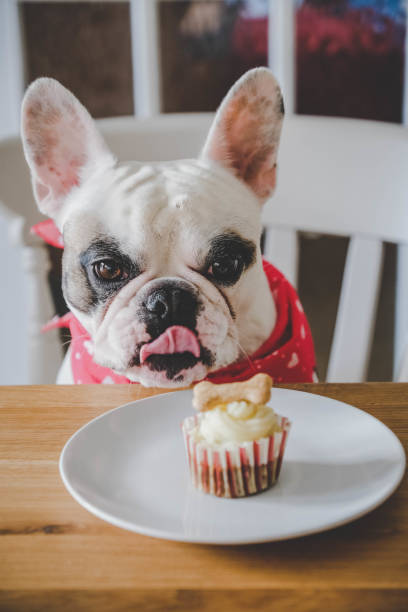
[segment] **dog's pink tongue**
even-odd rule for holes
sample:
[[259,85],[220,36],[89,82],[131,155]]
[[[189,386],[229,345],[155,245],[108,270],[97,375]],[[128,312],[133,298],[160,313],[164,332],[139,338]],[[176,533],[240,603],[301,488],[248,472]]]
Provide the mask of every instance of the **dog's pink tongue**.
[[196,336],[191,330],[183,326],[174,325],[168,328],[168,329],[152,342],[143,345],[140,352],[140,363],[142,364],[150,355],[157,354],[169,354],[187,352],[191,352],[197,359],[200,355],[200,346]]

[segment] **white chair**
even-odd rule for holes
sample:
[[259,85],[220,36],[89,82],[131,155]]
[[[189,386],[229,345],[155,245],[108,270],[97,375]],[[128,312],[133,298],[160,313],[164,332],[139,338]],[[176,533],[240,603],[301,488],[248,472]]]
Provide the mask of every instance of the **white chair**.
[[[408,242],[408,175],[406,168],[408,157],[408,134],[405,127],[377,122],[346,119],[296,116],[285,122],[279,158],[278,186],[272,204],[265,208],[265,224],[268,229],[264,253],[296,284],[298,253],[296,229],[350,237],[334,334],[326,377],[328,382],[357,382],[365,379],[371,346],[383,260],[383,240],[403,245]],[[395,355],[399,356],[401,343],[401,330],[408,321],[408,279],[400,277],[397,286],[397,315],[395,329]],[[394,372],[398,372],[401,368],[397,362]]]
[[[327,376],[328,381],[360,381],[365,379],[377,302],[384,240],[400,244],[408,241],[408,212],[406,204],[408,189],[408,174],[404,168],[408,155],[408,137],[403,127],[366,121],[298,116],[285,119],[279,158],[278,188],[274,197],[265,207],[265,255],[296,284],[298,253],[297,229],[351,237],[344,274],[341,295]],[[44,246],[28,233],[28,227],[40,219],[33,201],[28,173],[19,142],[15,140],[0,142],[0,201],[7,210],[14,228],[18,226],[17,240],[26,254],[26,280],[31,288],[29,307],[30,326],[27,350],[30,356],[30,382],[54,382],[61,358],[61,351],[57,334],[39,334],[40,325],[52,315],[51,299],[46,289],[47,259]],[[212,119],[212,114],[160,115],[150,119],[119,118],[99,121],[99,125],[109,145],[120,159],[163,160],[195,156],[203,143]]]
[[0,141],[0,210],[1,232],[3,240],[7,239],[6,228],[9,234],[9,245],[2,244],[2,263],[7,272],[7,283],[2,283],[0,306],[0,327],[2,335],[2,342],[0,350],[0,380],[2,384],[30,384],[54,382],[63,356],[62,348],[56,331],[45,334],[40,333],[41,326],[54,315],[54,308],[48,283],[49,260],[47,250],[40,241],[29,233],[29,228],[43,217],[36,209],[31,189],[30,179],[20,142],[16,137]]

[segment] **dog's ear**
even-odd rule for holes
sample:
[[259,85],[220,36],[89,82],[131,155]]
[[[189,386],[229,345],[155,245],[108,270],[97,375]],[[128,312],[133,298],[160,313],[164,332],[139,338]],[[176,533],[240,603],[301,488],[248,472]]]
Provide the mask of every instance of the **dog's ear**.
[[256,68],[245,73],[230,90],[219,107],[207,138],[201,157],[215,161],[231,171],[251,188],[260,200],[264,201],[273,191],[276,181],[276,165],[277,153],[284,112],[283,100],[280,88],[272,73],[266,68]]
[[41,212],[53,218],[57,217],[64,204],[67,195],[96,167],[112,165],[115,160],[104,142],[87,110],[82,106],[75,96],[57,81],[49,78],[40,78],[32,83],[25,94],[22,106],[22,136],[25,155],[31,171],[34,194]]

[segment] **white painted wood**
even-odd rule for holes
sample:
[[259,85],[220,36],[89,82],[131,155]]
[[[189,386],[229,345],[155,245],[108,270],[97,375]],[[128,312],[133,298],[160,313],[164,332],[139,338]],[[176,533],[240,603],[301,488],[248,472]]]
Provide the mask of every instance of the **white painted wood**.
[[49,264],[47,252],[41,241],[30,235],[29,230],[32,224],[44,218],[38,211],[32,195],[30,179],[19,138],[0,139],[0,216],[7,221],[7,241],[9,246],[6,250],[6,261],[12,272],[9,276],[6,294],[0,302],[2,318],[0,324],[7,326],[6,332],[2,331],[3,343],[0,352],[1,380],[2,384],[19,384],[50,383],[55,382],[55,377],[62,358],[62,350],[56,331],[41,335],[41,326],[55,314],[47,279]]
[[18,217],[22,217],[26,222],[24,232],[24,239],[29,238],[28,228],[35,223],[41,220],[44,220],[44,216],[40,214],[34,202],[29,171],[24,157],[22,145],[19,137],[14,137],[0,140],[0,213],[7,216],[11,219]]
[[63,353],[57,330],[53,330],[46,333],[41,333],[42,326],[54,316],[55,312],[48,283],[48,275],[50,264],[47,252],[43,245],[23,247],[23,262],[26,282],[28,290],[28,302],[29,306],[27,310],[28,328],[28,355],[29,384],[50,384],[55,383],[58,371],[63,357]]
[[408,382],[408,342],[406,342],[400,361],[399,366],[393,379],[398,382]]
[[287,116],[293,114],[295,110],[295,47],[294,42],[295,38],[294,27],[295,29],[294,12],[295,9],[293,0],[269,0],[268,44],[268,65],[271,69],[280,83],[284,97],[286,114]]
[[282,272],[295,288],[297,286],[299,249],[298,242],[298,238],[296,230],[272,226],[265,229],[264,246],[264,257]]
[[271,204],[265,207],[264,219],[266,224],[300,228],[306,231],[336,234],[346,236],[357,234],[375,237],[393,242],[408,242],[408,217],[407,210],[408,176],[407,168],[408,150],[408,130],[402,126],[371,121],[303,116],[288,117],[284,123],[278,161],[278,179],[276,193]]
[[[394,380],[403,381],[408,381],[408,246],[404,245],[399,245],[397,251],[396,291],[395,312],[394,349],[394,361],[393,374]],[[404,82],[403,97],[403,122],[406,127],[408,124],[408,36],[405,36],[405,43]],[[406,2],[406,27],[408,33],[408,7]]]
[[[264,225],[347,236],[359,236],[401,244],[408,243],[408,210],[407,206],[408,178],[405,161],[408,157],[408,133],[406,127],[369,121],[315,117],[288,117],[284,124],[278,163],[278,183],[276,193],[270,205],[266,206],[264,212]],[[408,291],[404,284],[408,281],[408,256],[400,261],[396,295],[397,307],[395,333],[395,349],[401,353],[401,342],[407,325]],[[400,246],[398,256],[400,260],[402,251]],[[396,353],[396,368],[399,358]]]
[[9,235],[10,219],[5,217],[0,210],[0,260],[2,264],[2,274],[0,308],[0,385],[10,384],[29,384],[29,373],[27,355],[28,326],[26,317],[28,298],[28,292],[23,280],[24,274],[22,249],[12,242]]
[[[21,280],[24,274],[21,248],[12,242],[9,235],[11,222],[14,218],[0,205],[0,258],[2,262],[2,293],[0,303],[0,384],[23,384],[29,382],[27,354],[27,331],[25,318],[27,294],[26,287]],[[24,68],[18,7],[17,0],[1,0],[0,6],[0,138],[17,135],[19,131],[19,112],[24,83]],[[14,180],[18,180],[17,174]]]
[[21,217],[13,217],[9,222],[9,235],[11,243],[21,254],[21,274],[17,280],[22,286],[23,290],[24,302],[14,306],[14,311],[7,322],[18,334],[20,326],[25,331],[22,344],[7,345],[7,351],[17,348],[20,354],[18,359],[14,364],[15,368],[23,364],[24,378],[19,379],[17,384],[49,384],[54,383],[62,359],[63,353],[57,329],[43,334],[40,329],[46,323],[55,315],[55,311],[48,280],[48,275],[50,268],[50,262],[46,248],[40,239],[27,233],[26,221]]
[[63,360],[63,362],[60,368],[56,379],[56,383],[65,385],[66,384],[74,384],[74,381],[71,366],[71,348],[69,347],[67,352]]
[[154,117],[134,120],[129,118],[118,118],[102,120],[98,122],[106,140],[118,156],[120,160],[135,159],[142,161],[160,161],[192,157],[197,157],[202,147],[214,115],[210,113],[195,113],[181,114],[165,114]]
[[16,134],[19,132],[19,114],[24,85],[24,72],[20,25],[17,0],[1,0],[0,5],[0,81],[1,85],[0,92],[0,138]]
[[369,239],[358,236],[351,238],[348,250],[344,272],[343,280],[327,374],[327,382],[357,382],[365,380],[366,376],[373,334],[382,268],[383,254],[383,244],[375,239]]
[[408,245],[398,245],[397,252],[396,291],[394,347],[394,380],[403,381],[408,381]]
[[160,67],[160,54],[158,24],[158,11],[157,0],[130,0],[130,10],[132,53],[133,87],[135,114],[140,117],[148,117],[159,113],[161,108]]

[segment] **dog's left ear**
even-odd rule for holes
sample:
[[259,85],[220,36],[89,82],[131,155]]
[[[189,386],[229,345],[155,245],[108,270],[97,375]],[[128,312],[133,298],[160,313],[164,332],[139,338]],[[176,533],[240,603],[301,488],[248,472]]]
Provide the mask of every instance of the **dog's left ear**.
[[207,138],[201,157],[215,161],[231,171],[251,188],[262,202],[271,195],[276,183],[276,161],[284,110],[283,100],[280,88],[272,73],[266,68],[256,68],[245,73],[230,90],[219,107]]

